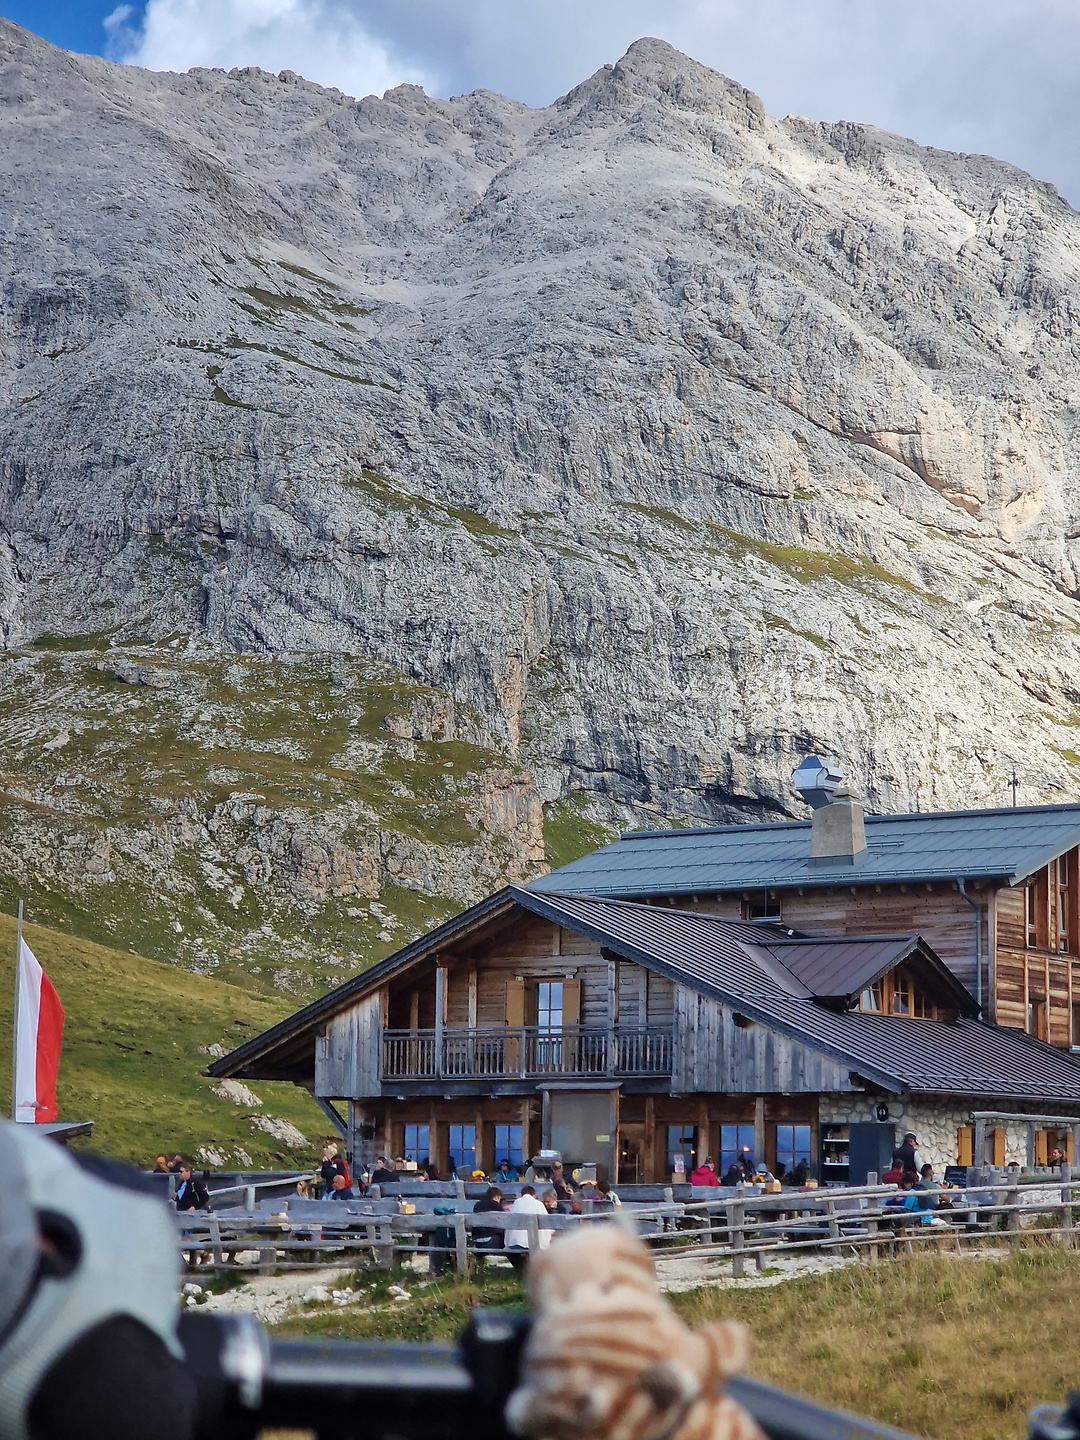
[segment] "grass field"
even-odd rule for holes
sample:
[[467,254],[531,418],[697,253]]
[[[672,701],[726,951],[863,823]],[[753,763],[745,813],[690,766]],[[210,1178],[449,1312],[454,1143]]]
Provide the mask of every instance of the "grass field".
[[[1061,1401],[1068,1390],[1080,1387],[1080,1329],[1075,1320],[1080,1289],[1080,1255],[1047,1247],[1030,1248],[1011,1258],[921,1256],[859,1266],[752,1290],[701,1289],[673,1296],[672,1301],[691,1326],[730,1316],[747,1322],[755,1338],[751,1373],[764,1381],[937,1440],[1023,1440],[1029,1407],[1042,1400]],[[447,1339],[455,1336],[475,1303],[524,1306],[523,1290],[501,1269],[478,1283],[446,1282],[417,1293],[413,1302],[295,1317],[278,1331],[356,1338]]]
[[[26,939],[58,990],[66,1015],[58,1092],[60,1119],[94,1120],[93,1149],[145,1165],[159,1151],[195,1153],[201,1145],[215,1148],[236,1165],[238,1148],[260,1166],[307,1166],[316,1156],[316,1143],[328,1123],[308,1096],[290,1083],[258,1083],[253,1087],[264,1107],[246,1109],[216,1096],[201,1073],[210,1059],[201,1049],[217,1042],[230,1049],[285,1017],[295,1006],[289,997],[266,997],[162,963],[32,925],[25,929]],[[15,920],[0,914],[0,1076],[10,1076]],[[266,1114],[291,1121],[312,1143],[305,1149],[294,1149],[259,1128],[258,1118]]]

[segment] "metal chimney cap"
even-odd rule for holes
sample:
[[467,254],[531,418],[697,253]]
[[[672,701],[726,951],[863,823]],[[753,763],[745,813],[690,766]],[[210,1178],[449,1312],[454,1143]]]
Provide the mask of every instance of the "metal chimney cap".
[[844,784],[844,774],[838,767],[830,765],[817,756],[807,756],[792,775],[792,787],[812,809],[819,809],[831,803],[837,790]]

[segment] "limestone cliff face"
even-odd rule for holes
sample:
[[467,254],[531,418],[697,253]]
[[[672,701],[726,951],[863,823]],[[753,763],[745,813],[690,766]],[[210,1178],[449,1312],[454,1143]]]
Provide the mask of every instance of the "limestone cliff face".
[[[144,643],[148,657],[179,634],[191,653],[338,653],[385,665],[443,697],[426,707],[454,706],[507,766],[507,783],[474,802],[501,834],[583,793],[597,819],[716,819],[797,809],[786,783],[798,755],[815,748],[839,757],[878,809],[1006,802],[1014,764],[1025,801],[1074,794],[1080,774],[1080,219],[1050,188],[995,160],[937,152],[863,126],[768,118],[755,95],[651,39],[543,111],[483,92],[443,103],[408,85],[358,102],[283,72],[152,74],[65,54],[0,23],[0,133],[9,179],[0,194],[0,624],[12,654],[50,634]],[[364,860],[334,858],[323,839],[295,862],[313,885]],[[253,875],[272,853],[230,818]],[[535,836],[514,845],[519,874],[535,863]]]

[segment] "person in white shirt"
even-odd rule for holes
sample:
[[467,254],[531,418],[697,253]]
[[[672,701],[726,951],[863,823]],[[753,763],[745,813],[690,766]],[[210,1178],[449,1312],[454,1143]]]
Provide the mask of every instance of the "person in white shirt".
[[[505,1251],[515,1269],[519,1270],[523,1268],[528,1258],[528,1230],[513,1229],[506,1232],[505,1243]],[[548,1213],[546,1206],[537,1196],[532,1186],[524,1185],[520,1194],[510,1207],[510,1213],[544,1215]],[[553,1232],[548,1229],[540,1229],[538,1237],[539,1248],[545,1249],[550,1245]]]

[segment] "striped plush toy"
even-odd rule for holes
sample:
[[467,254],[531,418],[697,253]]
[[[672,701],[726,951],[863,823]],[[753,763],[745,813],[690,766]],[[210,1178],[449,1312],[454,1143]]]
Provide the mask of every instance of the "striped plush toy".
[[511,1431],[529,1440],[764,1440],[756,1422],[721,1390],[723,1379],[742,1370],[750,1351],[747,1330],[736,1322],[718,1322],[693,1333],[673,1312],[659,1292],[650,1252],[637,1236],[618,1224],[585,1225],[533,1259],[529,1285],[537,1316],[525,1351],[522,1381],[508,1402],[506,1414]]

